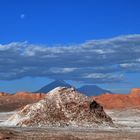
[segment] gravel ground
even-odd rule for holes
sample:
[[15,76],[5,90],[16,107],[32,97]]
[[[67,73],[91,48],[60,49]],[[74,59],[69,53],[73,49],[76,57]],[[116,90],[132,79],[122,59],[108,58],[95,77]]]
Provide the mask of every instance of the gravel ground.
[[138,132],[120,131],[111,131],[105,130],[107,131],[97,130],[90,130],[86,131],[82,130],[75,130],[57,129],[53,129],[35,128],[0,128],[0,140],[8,139],[13,140],[139,140],[140,138],[140,133]]
[[[116,127],[112,128],[107,127],[101,128],[85,128],[37,128],[11,127],[7,127],[1,126],[0,129],[0,140],[48,140],[140,140],[140,110],[134,109],[132,110],[125,110],[121,111],[111,110],[106,110],[107,114],[111,116],[113,120],[116,125]],[[14,113],[15,112],[11,112],[9,113],[0,113],[0,120],[6,120],[8,115],[8,117]]]

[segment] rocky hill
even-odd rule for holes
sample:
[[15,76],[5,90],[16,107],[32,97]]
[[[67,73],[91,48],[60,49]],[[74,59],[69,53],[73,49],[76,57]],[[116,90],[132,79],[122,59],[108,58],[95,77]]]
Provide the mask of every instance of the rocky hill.
[[92,126],[107,125],[111,125],[112,123],[112,119],[104,112],[103,107],[91,98],[84,95],[78,92],[73,88],[59,87],[57,87],[49,92],[45,98],[36,103],[31,104],[27,105],[22,109],[15,114],[6,121],[5,124],[16,126],[58,126],[62,127],[69,126]]
[[19,97],[21,99],[28,99],[39,100],[45,97],[47,95],[42,93],[38,93],[24,92],[17,92],[17,93],[12,96],[15,96],[17,99]]
[[133,88],[130,93],[129,96],[132,97],[139,97],[140,95],[140,88]]
[[15,94],[2,93],[4,92],[0,93],[0,112],[2,112],[13,111],[22,107],[30,103],[34,103],[38,101],[46,96],[46,94],[40,93],[23,92],[18,92]]
[[109,109],[117,109],[132,108],[140,108],[140,88],[134,88],[134,90],[133,88],[129,94],[108,94],[110,93],[100,95],[98,96],[94,96],[93,99],[100,103],[103,107],[104,105],[104,108]]
[[0,92],[0,97],[1,97],[9,95],[9,94],[4,92]]

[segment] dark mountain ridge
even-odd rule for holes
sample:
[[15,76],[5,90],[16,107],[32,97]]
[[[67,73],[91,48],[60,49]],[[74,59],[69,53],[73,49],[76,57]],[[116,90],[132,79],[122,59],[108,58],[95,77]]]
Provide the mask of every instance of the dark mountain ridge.
[[47,85],[36,91],[35,93],[47,93],[51,90],[57,87],[61,86],[62,87],[67,87],[68,88],[73,87],[71,85],[62,80],[56,80]]
[[113,93],[111,91],[103,89],[95,85],[85,85],[77,89],[78,91],[83,93],[87,95],[88,96],[95,96],[105,93]]

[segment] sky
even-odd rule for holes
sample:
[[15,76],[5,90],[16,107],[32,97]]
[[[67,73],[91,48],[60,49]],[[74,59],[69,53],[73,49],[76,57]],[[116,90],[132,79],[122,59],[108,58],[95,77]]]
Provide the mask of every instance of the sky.
[[0,3],[0,76],[0,91],[11,92],[13,93],[19,91],[35,91],[55,79],[65,80],[77,87],[86,84],[95,84],[100,86],[100,87],[108,89],[116,93],[128,93],[132,87],[139,87],[140,80],[140,17],[140,0],[19,0],[1,0]]

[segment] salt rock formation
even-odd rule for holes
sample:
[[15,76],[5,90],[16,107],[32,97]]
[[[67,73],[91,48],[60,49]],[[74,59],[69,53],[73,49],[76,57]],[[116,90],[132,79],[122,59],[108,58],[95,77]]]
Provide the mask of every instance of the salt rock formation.
[[112,124],[112,120],[104,111],[102,106],[95,101],[88,97],[78,92],[73,88],[57,87],[49,92],[45,98],[36,103],[31,104],[27,105],[22,109],[9,118],[5,123],[6,124],[16,126],[56,126],[54,127],[62,126],[60,127],[69,126],[93,126],[106,125],[110,125]]

